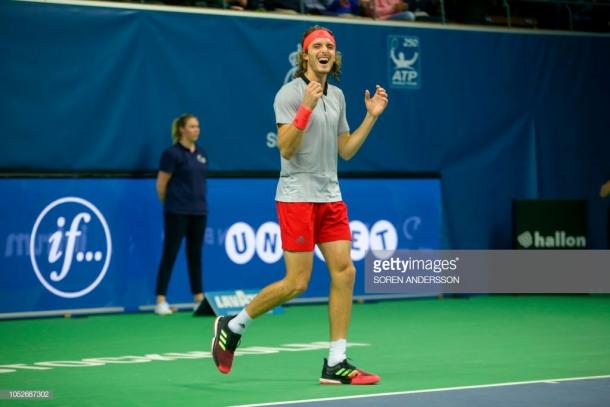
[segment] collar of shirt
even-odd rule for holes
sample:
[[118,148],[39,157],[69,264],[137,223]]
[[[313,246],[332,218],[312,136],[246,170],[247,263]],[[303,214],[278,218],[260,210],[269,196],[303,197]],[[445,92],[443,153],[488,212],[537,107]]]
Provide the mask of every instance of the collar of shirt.
[[197,144],[194,144],[194,149],[191,153],[191,150],[183,145],[179,142],[177,143],[176,143],[180,148],[192,154],[198,152],[199,149],[198,148]]
[[[302,80],[307,84],[311,83],[310,82],[310,80],[303,74],[301,77]],[[328,81],[326,81],[323,92],[324,95],[327,96],[328,85]]]

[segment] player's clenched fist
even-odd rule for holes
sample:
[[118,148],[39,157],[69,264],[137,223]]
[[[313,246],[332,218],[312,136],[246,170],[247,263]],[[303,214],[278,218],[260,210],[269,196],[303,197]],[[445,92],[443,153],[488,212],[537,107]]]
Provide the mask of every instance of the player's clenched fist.
[[323,93],[323,89],[320,83],[314,81],[310,81],[308,85],[306,86],[303,100],[302,104],[309,109],[312,110],[314,109]]

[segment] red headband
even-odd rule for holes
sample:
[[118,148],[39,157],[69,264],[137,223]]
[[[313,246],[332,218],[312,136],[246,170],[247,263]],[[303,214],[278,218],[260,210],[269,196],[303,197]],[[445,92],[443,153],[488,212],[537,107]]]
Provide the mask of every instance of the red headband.
[[327,31],[323,29],[317,29],[312,32],[306,36],[302,44],[304,52],[307,49],[311,42],[317,39],[323,38],[328,39],[332,42],[332,44],[336,46],[335,41],[335,39],[332,34]]

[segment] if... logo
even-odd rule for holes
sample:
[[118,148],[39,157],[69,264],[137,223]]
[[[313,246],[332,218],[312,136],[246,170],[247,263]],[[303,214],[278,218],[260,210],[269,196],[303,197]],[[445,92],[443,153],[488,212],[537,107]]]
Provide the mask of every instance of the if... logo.
[[[35,274],[43,286],[55,295],[66,298],[76,298],[84,296],[96,288],[103,279],[108,269],[112,252],[112,244],[110,231],[107,223],[101,212],[89,201],[76,197],[65,197],[54,201],[47,205],[38,216],[33,227],[30,238],[30,258]],[[48,250],[36,255],[35,246],[38,234],[50,236],[48,240]]]

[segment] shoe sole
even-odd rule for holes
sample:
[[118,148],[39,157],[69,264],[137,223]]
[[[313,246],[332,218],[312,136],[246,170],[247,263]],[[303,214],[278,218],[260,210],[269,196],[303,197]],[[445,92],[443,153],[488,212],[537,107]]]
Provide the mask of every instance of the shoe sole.
[[[213,359],[214,359],[214,343],[217,336],[218,326],[221,317],[217,317],[214,323],[214,336],[212,337],[211,346],[211,351]],[[226,371],[222,370],[220,366],[216,363],[216,360],[214,360],[215,365],[218,371],[219,371],[224,374],[228,374],[229,373],[231,369],[226,370]]]
[[339,380],[320,378],[318,382],[322,385],[372,385],[376,384],[381,380],[379,379],[378,379],[369,383],[345,383]]
[[172,315],[174,312],[170,310],[165,312],[166,311],[162,312],[154,311],[155,314],[161,316],[163,316]]

